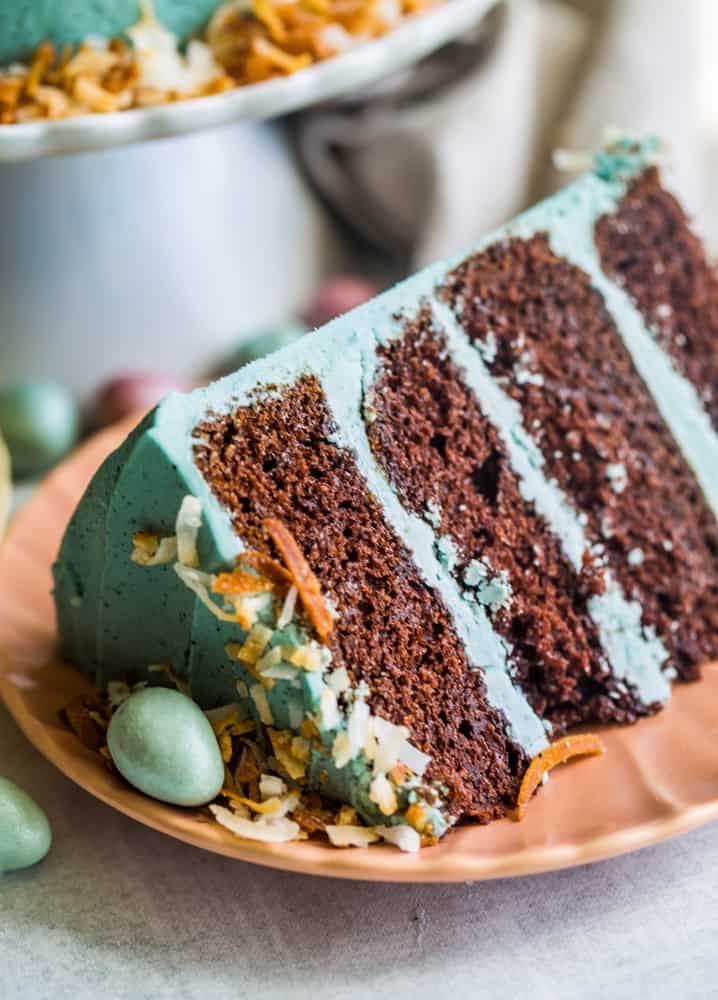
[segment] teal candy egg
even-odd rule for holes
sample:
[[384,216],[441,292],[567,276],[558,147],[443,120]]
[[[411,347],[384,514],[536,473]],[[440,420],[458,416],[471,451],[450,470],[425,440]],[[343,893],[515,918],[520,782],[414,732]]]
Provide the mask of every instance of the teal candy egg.
[[223,359],[213,374],[220,375],[231,373],[245,365],[264,357],[296,341],[307,332],[307,327],[294,321],[287,321],[258,332],[242,342],[233,353]]
[[221,789],[224,779],[224,765],[212,726],[196,703],[177,691],[161,687],[149,687],[133,693],[116,711],[110,723],[107,735],[108,747],[114,764],[125,779],[141,791],[161,801],[184,806],[198,806],[210,802]]
[[69,391],[59,384],[46,381],[27,380],[0,389],[0,427],[11,455],[13,474],[19,477],[37,474],[44,471],[63,456],[76,443],[79,427],[79,415],[76,403]]
[[0,874],[25,868],[35,864],[44,858],[49,850],[52,838],[50,824],[43,810],[21,789],[8,779],[0,777]]

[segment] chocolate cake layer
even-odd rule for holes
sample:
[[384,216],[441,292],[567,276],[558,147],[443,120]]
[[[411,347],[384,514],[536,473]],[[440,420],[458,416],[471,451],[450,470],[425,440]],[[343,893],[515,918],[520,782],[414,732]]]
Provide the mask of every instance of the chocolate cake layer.
[[599,296],[584,273],[553,253],[545,234],[526,239],[506,239],[471,257],[454,271],[445,291],[469,339],[481,347],[490,371],[521,407],[525,423],[543,453],[546,475],[556,480],[582,513],[587,537],[599,550],[627,594],[642,605],[644,627],[653,627],[670,653],[665,667],[674,666],[683,679],[697,678],[700,664],[718,655],[718,528],[692,473],[665,426]]
[[631,722],[645,710],[624,684],[618,686],[603,655],[597,630],[586,608],[586,595],[601,580],[579,577],[563,555],[559,541],[536,512],[533,504],[524,500],[501,439],[484,414],[449,353],[444,338],[433,329],[429,307],[405,326],[404,336],[379,349],[381,362],[372,394],[372,406],[376,416],[367,430],[375,457],[396,488],[405,507],[431,519],[437,533],[449,537],[456,545],[458,557],[454,571],[458,580],[465,580],[472,560],[480,560],[495,578],[504,574],[510,595],[491,612],[495,629],[511,644],[513,672],[538,714],[549,719],[557,731],[586,720]]
[[279,518],[289,527],[339,614],[330,642],[335,663],[346,667],[354,681],[369,684],[371,709],[392,722],[409,726],[412,742],[433,758],[427,775],[448,785],[448,812],[487,821],[503,814],[515,798],[526,760],[522,752],[506,738],[504,718],[488,704],[480,671],[471,669],[443,602],[422,581],[409,553],[384,520],[381,507],[367,489],[350,453],[332,444],[333,422],[317,379],[307,376],[290,388],[264,398],[260,392],[255,405],[206,420],[196,428],[195,461],[218,502],[231,513],[238,535],[251,546],[270,552],[262,521],[269,516]]
[[602,216],[595,226],[595,240],[605,272],[631,296],[661,345],[672,357],[677,367],[696,387],[714,426],[718,428],[718,275],[707,259],[700,241],[692,232],[685,214],[676,199],[662,188],[657,170],[650,168],[632,182],[615,213]]

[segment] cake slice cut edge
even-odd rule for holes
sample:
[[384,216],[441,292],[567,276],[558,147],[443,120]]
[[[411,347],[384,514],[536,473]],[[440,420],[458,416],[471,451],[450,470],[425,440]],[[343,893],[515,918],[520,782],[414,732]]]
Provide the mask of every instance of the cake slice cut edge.
[[[652,145],[623,140],[597,159],[597,169],[461,255],[436,265],[302,341],[201,391],[168,397],[104,466],[72,519],[55,570],[55,593],[64,655],[101,688],[123,675],[147,679],[149,664],[163,664],[208,712],[236,704],[277,747],[298,738],[307,757],[302,786],[350,805],[371,827],[410,825],[429,841],[465,817],[488,823],[512,810],[531,760],[571,726],[634,721],[665,703],[673,677],[689,680],[718,652],[717,480],[718,442],[704,385],[693,385],[691,367],[665,350],[637,290],[614,280],[616,264],[607,262],[602,232],[630,195],[634,214],[642,177],[652,177]],[[299,593],[258,591],[244,612],[212,589],[248,551],[281,562],[267,519],[282,524],[316,580],[317,598],[332,610],[332,630],[319,639]],[[196,566],[175,555],[177,513],[195,511]],[[252,636],[262,647],[253,664],[241,653]],[[139,537],[141,556],[132,562],[132,540]]]

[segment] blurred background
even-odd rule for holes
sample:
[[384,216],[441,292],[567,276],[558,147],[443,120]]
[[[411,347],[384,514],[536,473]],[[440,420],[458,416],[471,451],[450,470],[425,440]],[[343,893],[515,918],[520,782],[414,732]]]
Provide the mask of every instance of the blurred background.
[[34,479],[83,435],[179,387],[226,372],[352,307],[409,271],[464,246],[569,179],[552,168],[552,149],[594,150],[609,125],[634,133],[657,132],[669,142],[668,183],[680,194],[713,252],[718,248],[718,131],[716,41],[718,37],[718,2],[708,0],[503,0],[462,37],[417,65],[382,81],[369,90],[265,125],[249,123],[103,152],[0,164],[0,428],[12,446],[16,479]]

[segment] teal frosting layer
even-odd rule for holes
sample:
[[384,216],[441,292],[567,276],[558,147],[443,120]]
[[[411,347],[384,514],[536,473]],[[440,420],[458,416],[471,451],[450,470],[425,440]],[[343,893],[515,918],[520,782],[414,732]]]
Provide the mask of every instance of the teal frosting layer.
[[[140,7],[138,0],[3,0],[0,4],[0,64],[25,58],[42,42],[49,39],[59,45],[81,41],[88,35],[107,37],[121,34],[139,19]],[[218,0],[155,0],[154,9],[160,21],[181,39],[185,39],[204,25],[215,8],[219,5]]]

